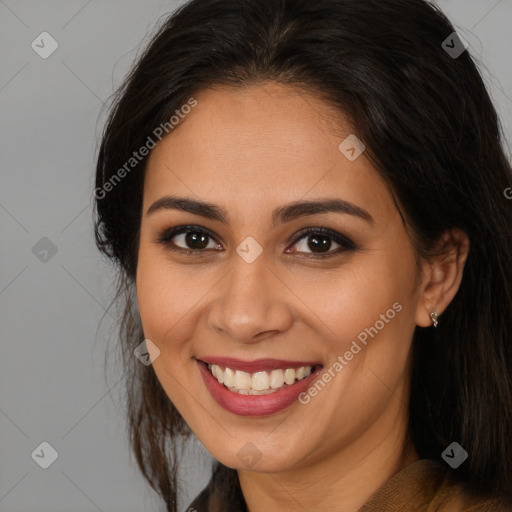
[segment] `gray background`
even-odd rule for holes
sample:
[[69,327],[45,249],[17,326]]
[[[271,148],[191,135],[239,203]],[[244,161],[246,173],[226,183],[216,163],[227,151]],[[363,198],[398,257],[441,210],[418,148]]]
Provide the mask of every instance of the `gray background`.
[[[117,326],[110,313],[104,314],[113,292],[112,270],[97,252],[92,239],[92,208],[93,173],[97,142],[106,115],[100,113],[101,106],[119,84],[140,47],[161,16],[183,2],[163,1],[91,0],[55,1],[0,0],[0,170],[0,221],[2,241],[0,245],[0,324],[1,328],[0,379],[0,512],[156,511],[164,508],[140,475],[129,453],[121,405],[122,369],[112,361],[105,381],[104,357],[108,338]],[[468,42],[472,52],[484,65],[483,72],[499,111],[509,142],[512,131],[512,68],[509,62],[512,48],[512,0],[444,0],[438,2]],[[210,457],[196,440],[190,445],[183,471],[183,510],[207,482]],[[59,45],[56,51],[44,60],[30,46],[42,31],[49,32]],[[58,452],[58,457],[48,469],[41,469],[30,455],[45,440]]]

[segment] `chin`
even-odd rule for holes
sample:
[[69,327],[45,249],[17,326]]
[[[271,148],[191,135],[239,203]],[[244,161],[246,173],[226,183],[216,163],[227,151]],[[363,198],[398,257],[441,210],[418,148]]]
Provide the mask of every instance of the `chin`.
[[[226,450],[221,452],[217,444],[214,450],[208,450],[214,458],[224,465],[235,470],[268,473],[277,473],[287,471],[295,468],[299,463],[304,454],[298,453],[293,447],[292,442],[284,450],[281,442],[279,447],[274,443],[266,443],[264,439],[259,442],[234,439],[226,448]],[[239,447],[236,451],[232,451],[234,446]]]

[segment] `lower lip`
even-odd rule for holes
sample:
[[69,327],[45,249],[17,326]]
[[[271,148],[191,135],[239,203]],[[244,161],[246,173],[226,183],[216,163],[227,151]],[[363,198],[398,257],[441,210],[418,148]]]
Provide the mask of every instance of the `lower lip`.
[[285,409],[297,400],[298,396],[308,388],[321,370],[321,367],[315,368],[311,375],[292,385],[283,388],[277,391],[264,395],[243,395],[230,391],[213,376],[204,362],[197,361],[198,366],[207,388],[216,402],[229,412],[242,416],[261,416],[274,414]]

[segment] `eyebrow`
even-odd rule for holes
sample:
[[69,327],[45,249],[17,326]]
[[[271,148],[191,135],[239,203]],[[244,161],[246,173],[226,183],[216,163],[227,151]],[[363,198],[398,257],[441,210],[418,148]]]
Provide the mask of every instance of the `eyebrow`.
[[[358,217],[373,225],[375,221],[369,212],[358,206],[353,203],[337,198],[329,198],[329,199],[305,201],[296,201],[275,209],[272,214],[272,227],[274,228],[278,225],[305,216],[331,212],[342,213]],[[225,224],[229,224],[229,216],[226,210],[219,206],[208,202],[199,201],[184,197],[168,196],[164,196],[151,204],[146,213],[147,216],[162,210],[179,210],[219,221]]]

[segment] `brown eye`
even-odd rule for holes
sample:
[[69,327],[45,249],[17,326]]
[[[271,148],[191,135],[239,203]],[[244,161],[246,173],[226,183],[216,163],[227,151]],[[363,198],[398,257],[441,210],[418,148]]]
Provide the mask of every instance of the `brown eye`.
[[[325,228],[308,228],[300,233],[293,244],[297,248],[292,252],[297,253],[303,253],[312,257],[326,257],[336,255],[348,250],[353,250],[356,248],[354,243],[349,239],[343,235]],[[334,243],[337,247],[332,250]]]
[[[192,232],[188,232],[183,235],[177,235],[177,239],[180,236],[184,236],[183,242],[191,249],[205,249],[208,245],[208,235],[201,233]],[[180,244],[175,244],[178,245]]]
[[320,253],[329,252],[330,249],[333,243],[329,236],[323,235],[311,235],[307,237],[303,237],[302,241],[303,240],[307,241],[307,243],[301,242],[298,245],[298,252],[305,252],[305,249],[309,249],[314,253]]
[[204,252],[204,250],[218,249],[221,246],[216,242],[211,234],[206,230],[197,226],[181,226],[167,230],[158,237],[158,242],[166,245],[173,250],[180,250],[189,253],[187,254]]

